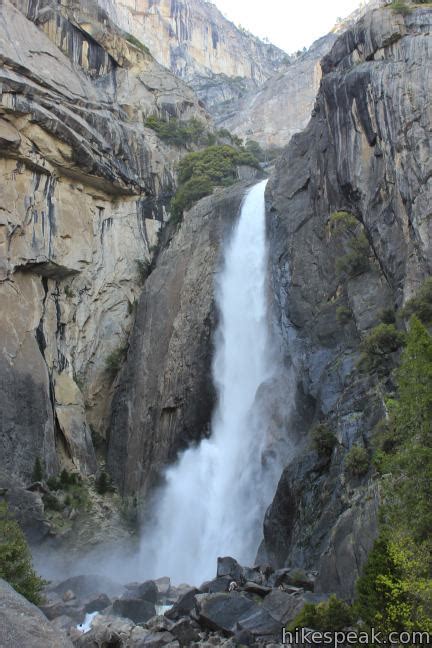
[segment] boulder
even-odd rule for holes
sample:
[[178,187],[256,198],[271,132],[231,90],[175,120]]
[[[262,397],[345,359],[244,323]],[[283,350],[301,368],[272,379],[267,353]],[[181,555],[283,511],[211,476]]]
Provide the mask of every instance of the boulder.
[[139,645],[140,647],[145,648],[161,648],[162,646],[171,645],[175,640],[175,638],[170,632],[166,631],[164,632],[150,632]]
[[243,569],[236,560],[230,557],[219,557],[217,561],[217,577],[221,577],[228,576],[233,580],[240,582],[243,578]]
[[276,571],[269,577],[269,583],[273,588],[286,585],[303,588],[305,590],[314,591],[315,579],[313,575],[307,573],[302,569],[292,569],[284,568]]
[[52,626],[42,611],[19,594],[4,580],[0,578],[0,648],[73,648],[72,643],[62,631]]
[[237,631],[239,620],[250,615],[258,609],[258,605],[251,599],[244,594],[239,592],[233,592],[229,593],[203,594],[197,597],[199,607],[198,612],[200,625],[205,628],[222,632],[227,635],[232,635]]
[[249,581],[247,581],[243,587],[243,590],[247,592],[252,594],[256,594],[263,598],[272,591],[272,588]]
[[200,591],[204,593],[209,593],[228,592],[229,586],[233,579],[229,576],[222,576],[210,581],[207,581],[200,586]]
[[280,635],[281,631],[281,623],[277,620],[261,605],[255,605],[250,611],[250,612],[241,616],[237,622],[237,629],[246,630],[256,637],[276,637]]
[[121,617],[130,619],[135,623],[143,623],[147,621],[151,618],[156,615],[156,612],[154,604],[139,598],[122,598],[114,601],[112,608],[112,612],[113,614]]
[[105,609],[111,605],[111,601],[106,594],[101,594],[96,597],[90,597],[84,604],[84,609],[83,607],[85,613],[99,612]]
[[145,638],[150,634],[148,630],[135,626],[131,620],[107,616],[98,616],[94,619],[91,630],[83,635],[78,631],[71,633],[73,636],[73,641],[76,648],[95,648],[95,646],[114,646],[117,648],[136,647],[141,646]]
[[278,621],[279,626],[284,625],[298,614],[304,605],[305,601],[303,596],[303,592],[296,594],[291,594],[274,588],[266,597],[263,602],[262,607],[270,613],[272,617]]
[[160,578],[155,580],[156,585],[160,596],[167,596],[170,590],[171,585],[170,578],[168,577],[162,577]]
[[181,617],[189,615],[192,611],[196,609],[197,603],[196,595],[199,594],[199,589],[193,588],[181,596],[171,609],[166,612],[165,615],[168,619],[176,621],[180,619]]
[[173,625],[170,630],[171,634],[176,638],[181,646],[190,646],[192,642],[199,641],[200,639],[199,633],[200,629],[197,623],[192,620],[186,618],[182,619]]
[[138,586],[137,591],[138,597],[146,601],[151,602],[155,604],[157,601],[159,592],[158,591],[158,587],[154,581],[147,581],[142,583]]

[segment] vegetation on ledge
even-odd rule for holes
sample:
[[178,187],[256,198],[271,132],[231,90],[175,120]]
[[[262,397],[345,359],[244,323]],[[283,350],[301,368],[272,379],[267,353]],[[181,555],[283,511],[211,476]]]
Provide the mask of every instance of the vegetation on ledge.
[[226,187],[232,185],[237,179],[237,165],[246,165],[259,168],[259,162],[251,153],[242,148],[237,148],[227,145],[207,147],[203,150],[186,155],[179,164],[178,171],[178,189],[171,203],[171,215],[174,222],[179,222],[184,210],[191,208],[194,203],[204,197],[211,194],[216,186]]

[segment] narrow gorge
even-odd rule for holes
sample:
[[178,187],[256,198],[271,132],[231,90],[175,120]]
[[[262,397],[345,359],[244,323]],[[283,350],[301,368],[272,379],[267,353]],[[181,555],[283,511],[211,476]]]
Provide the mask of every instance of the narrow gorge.
[[432,591],[430,475],[432,468],[432,306],[431,3],[373,1],[360,6],[305,50],[289,54],[228,21],[213,2],[202,0],[63,0],[4,0],[0,4],[0,381],[2,393],[0,425],[0,648],[116,648],[206,646],[279,646],[294,628],[362,633],[432,632]]

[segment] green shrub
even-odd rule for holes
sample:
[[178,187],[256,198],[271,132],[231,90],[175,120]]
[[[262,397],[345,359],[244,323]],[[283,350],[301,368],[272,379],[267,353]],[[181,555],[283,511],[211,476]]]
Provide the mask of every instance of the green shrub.
[[188,154],[180,161],[178,169],[178,188],[176,194],[171,202],[171,216],[174,222],[179,222],[183,211],[190,208],[196,201],[212,193],[215,186],[229,186],[237,180],[237,165],[248,165],[259,169],[259,163],[253,155],[243,149],[239,149],[226,145],[208,147],[201,151]]
[[179,222],[183,211],[189,209],[200,199],[211,194],[214,188],[210,179],[205,176],[194,176],[179,188],[171,203],[171,218],[172,222]]
[[369,243],[364,232],[361,232],[349,242],[350,252],[336,259],[336,270],[338,274],[342,276],[345,275],[352,278],[368,271],[370,267],[369,254]]
[[105,367],[106,371],[112,379],[116,376],[125,358],[127,350],[127,345],[121,346],[111,352],[106,359],[105,363]]
[[97,492],[101,495],[103,495],[109,492],[113,492],[114,490],[111,480],[109,476],[105,471],[101,471],[95,482],[95,487]]
[[370,553],[356,586],[357,593],[354,608],[358,616],[368,628],[374,628],[384,633],[408,631],[431,631],[432,627],[431,605],[432,597],[431,562],[430,546],[417,544],[407,535],[401,534],[397,527],[387,531],[381,532]]
[[379,313],[379,319],[385,324],[395,324],[396,322],[396,314],[393,308],[385,308],[387,309],[382,309]]
[[64,292],[66,296],[66,297],[71,298],[75,297],[74,296],[74,292],[73,291],[69,285],[66,285],[64,288]]
[[412,9],[407,5],[405,3],[398,0],[396,0],[390,4],[390,8],[392,9],[394,13],[398,13],[404,16],[405,16],[411,13]]
[[62,511],[64,507],[62,503],[57,496],[51,493],[47,493],[43,495],[43,501],[45,509],[58,512]]
[[351,321],[353,316],[351,311],[348,307],[344,306],[339,306],[336,310],[336,318],[338,322],[342,325],[346,325],[347,324]]
[[39,482],[43,480],[44,474],[42,463],[40,459],[40,457],[36,457],[32,474],[32,481],[35,482]]
[[406,305],[402,310],[402,315],[405,317],[410,317],[414,315],[424,324],[428,326],[432,324],[432,278],[428,278],[421,287],[416,296],[409,300]]
[[138,273],[138,277],[140,285],[143,285],[151,272],[152,266],[150,260],[144,260],[136,259],[135,262],[137,266]]
[[363,340],[360,346],[362,353],[359,363],[360,368],[366,371],[372,371],[385,372],[389,367],[390,354],[399,350],[405,344],[405,334],[397,330],[394,324],[386,324],[382,323],[372,329],[370,333]]
[[181,122],[176,118],[171,118],[167,121],[154,116],[149,116],[145,122],[145,126],[155,131],[160,139],[167,143],[180,147],[184,147],[193,143],[198,145],[201,144],[205,145],[209,143],[209,133],[206,133],[207,125],[199,120],[195,118],[185,122]]
[[332,454],[333,450],[337,443],[337,439],[326,424],[319,424],[312,430],[312,445],[319,455],[323,457],[328,457]]
[[338,599],[335,595],[331,595],[327,601],[316,604],[307,603],[302,610],[292,622],[288,626],[288,631],[293,632],[298,628],[307,628],[323,632],[327,631],[332,632],[340,631],[351,626],[354,620],[353,609],[346,603]]
[[253,140],[247,140],[244,146],[245,150],[255,157],[258,161],[263,162],[266,158],[266,154],[265,152],[259,143]]
[[25,597],[34,604],[39,605],[42,601],[41,593],[45,583],[35,572],[32,566],[30,552],[23,533],[18,524],[10,515],[6,502],[0,502],[0,577],[7,581],[14,589]]
[[369,454],[365,448],[357,446],[353,446],[346,455],[344,463],[345,471],[349,474],[353,476],[359,477],[364,475],[368,472],[370,463]]
[[359,224],[359,222],[355,216],[350,212],[341,210],[333,212],[330,217],[330,224],[332,233],[336,235],[340,235],[348,233],[353,233]]

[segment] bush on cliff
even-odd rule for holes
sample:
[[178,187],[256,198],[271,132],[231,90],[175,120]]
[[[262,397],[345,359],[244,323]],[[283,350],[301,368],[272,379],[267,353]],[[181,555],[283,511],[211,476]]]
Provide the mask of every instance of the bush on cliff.
[[23,533],[18,524],[10,515],[6,502],[0,502],[0,577],[8,582],[21,594],[34,604],[41,604],[41,592],[45,582],[36,574],[32,566],[30,552]]
[[197,145],[204,145],[209,143],[209,133],[206,132],[207,127],[205,123],[195,118],[185,121],[180,121],[176,118],[164,119],[154,116],[149,116],[145,122],[145,126],[155,131],[161,140],[169,144],[179,147],[184,147],[193,143]]
[[424,324],[428,326],[432,324],[432,278],[428,278],[421,287],[416,296],[409,300],[401,312],[404,317],[409,317],[414,315]]
[[364,232],[360,232],[349,242],[348,246],[350,251],[344,255],[336,259],[336,270],[338,275],[352,278],[361,274],[369,270],[370,266],[369,255],[370,250],[368,240]]
[[344,464],[345,466],[345,470],[348,474],[353,476],[358,477],[365,475],[368,471],[370,463],[368,451],[364,448],[359,446],[353,446],[346,455]]
[[312,446],[317,452],[320,457],[328,457],[332,454],[333,450],[337,443],[337,438],[326,424],[319,424],[312,430]]
[[221,146],[211,146],[201,151],[188,154],[180,161],[178,169],[178,189],[171,203],[171,215],[173,220],[178,222],[184,210],[190,208],[195,202],[204,197],[211,194],[216,186],[229,186],[237,180],[237,165],[246,165],[259,168],[259,162],[252,154],[241,148],[237,148],[227,145]]
[[405,344],[405,334],[397,329],[394,324],[389,324],[381,323],[373,328],[367,336],[363,340],[360,346],[362,353],[359,361],[359,365],[362,370],[369,371],[377,371],[382,373],[388,370],[390,366],[391,355],[399,350]]

